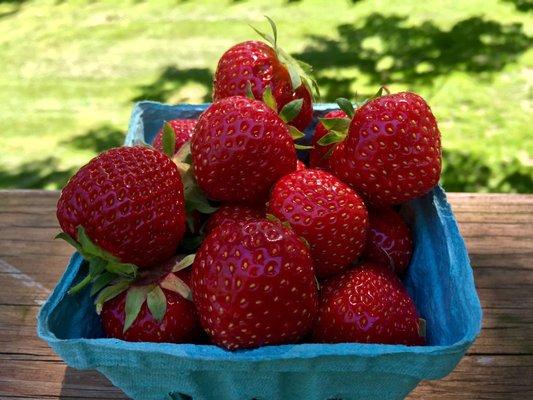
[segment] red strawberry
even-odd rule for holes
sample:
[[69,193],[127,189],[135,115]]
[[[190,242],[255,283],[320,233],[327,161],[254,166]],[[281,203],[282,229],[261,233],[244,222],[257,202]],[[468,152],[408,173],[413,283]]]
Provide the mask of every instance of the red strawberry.
[[[63,236],[78,248],[86,258],[96,257],[114,263],[118,262],[131,263],[143,268],[154,266],[159,264],[173,255],[184,234],[185,226],[185,214],[182,182],[176,165],[165,155],[151,148],[137,146],[110,149],[93,159],[73,176],[63,190],[57,205],[57,217],[62,229],[70,238]],[[93,248],[94,244],[99,247],[98,252]],[[78,239],[79,245],[72,239]]]
[[303,99],[302,109],[296,117],[289,123],[302,131],[312,120],[312,97],[308,88],[303,84],[294,89],[287,67],[280,59],[276,51],[264,42],[256,41],[246,41],[232,47],[223,54],[219,61],[215,74],[213,88],[213,100],[217,101],[227,97],[238,95],[246,96],[250,84],[255,99],[263,99],[264,90],[270,85],[279,112],[288,103],[297,99]]
[[[309,163],[310,167],[315,168],[320,168],[325,170],[329,170],[329,158],[326,157],[327,153],[335,146],[335,143],[323,146],[317,142],[330,131],[320,122],[316,126],[312,141],[313,149],[310,150],[310,156]],[[323,117],[324,119],[343,118],[348,118],[347,114],[341,110],[334,110],[329,112]]]
[[257,203],[266,198],[271,187],[278,178],[296,169],[296,153],[291,135],[287,126],[278,115],[262,102],[239,96],[229,97],[212,104],[199,118],[192,141],[192,156],[196,180],[208,197],[214,200],[233,202]]
[[264,220],[259,220],[241,224],[226,224],[215,229],[206,238],[196,256],[193,267],[192,284],[193,297],[199,313],[202,325],[214,343],[231,350],[286,343],[295,343],[307,333],[314,323],[317,304],[317,291],[311,258],[307,247],[293,232],[280,224]]
[[261,219],[265,217],[265,206],[253,206],[241,204],[225,204],[220,206],[218,210],[210,216],[204,228],[205,234],[207,234],[217,227],[227,223],[243,223],[257,219]]
[[[193,119],[177,119],[168,121],[168,123],[174,131],[175,137],[175,147],[174,151],[175,153],[188,141],[192,138],[192,137],[197,120]],[[163,147],[162,138],[163,140],[163,128],[161,128],[154,139],[152,146],[160,152],[164,152]]]
[[366,208],[361,198],[348,186],[332,175],[324,171],[313,169],[307,169],[289,174],[280,179],[273,188],[268,205],[268,213],[272,214],[282,221],[287,221],[295,232],[309,242],[317,276],[321,278],[335,274],[347,267],[361,254],[366,240],[368,224]]
[[414,303],[399,279],[389,268],[378,264],[366,263],[341,275],[333,278],[322,287],[319,314],[313,333],[313,340],[317,342],[334,343],[354,342],[369,343],[420,345],[424,344],[425,340],[421,333],[421,322]]
[[[175,258],[163,265],[164,272],[154,276],[152,275],[139,282],[103,303],[101,315],[102,324],[107,336],[134,342],[166,342],[185,343],[196,342],[203,336],[195,307],[191,300],[184,297],[182,291],[187,291],[187,286],[190,282],[190,269],[175,273],[166,267],[175,265]],[[131,305],[136,302],[131,299],[137,295],[138,314],[134,315],[129,322],[126,322],[126,315],[125,306],[129,296]],[[159,299],[155,297],[156,292],[163,297]],[[125,330],[125,323],[130,323]],[[153,306],[158,300],[159,304]]]
[[425,194],[438,183],[441,169],[441,150],[440,135],[435,118],[426,102],[418,95],[408,92],[382,96],[370,101],[358,109],[350,125],[348,135],[340,151],[338,146],[330,159],[330,168],[333,173],[363,195],[373,204],[381,205],[402,203]]
[[369,232],[366,246],[362,257],[366,260],[390,266],[398,275],[403,275],[409,264],[411,258],[413,247],[413,243],[410,230],[404,220],[397,212],[390,208],[369,209]]
[[307,168],[305,164],[300,160],[297,160],[296,167],[296,171],[298,171],[303,170]]

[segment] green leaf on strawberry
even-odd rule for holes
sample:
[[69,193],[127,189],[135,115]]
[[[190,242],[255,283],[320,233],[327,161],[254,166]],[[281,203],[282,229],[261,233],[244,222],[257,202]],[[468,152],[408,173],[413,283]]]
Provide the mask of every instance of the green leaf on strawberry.
[[295,140],[303,138],[305,136],[304,133],[297,129],[296,127],[289,125],[289,131],[293,139]]
[[298,60],[293,57],[277,45],[277,28],[273,20],[267,16],[265,16],[271,27],[273,36],[263,32],[250,25],[253,30],[269,43],[272,45],[278,57],[285,67],[286,67],[289,74],[292,88],[295,92],[303,83],[308,88],[312,97],[319,97],[320,94],[317,82],[311,77],[312,67],[308,64]]
[[182,259],[172,268],[172,272],[178,272],[192,265],[194,261],[195,257],[195,254],[189,254]]
[[129,288],[126,298],[125,309],[125,320],[123,330],[124,333],[130,327],[137,317],[145,300],[146,300],[149,287],[145,286],[133,286]]
[[327,146],[331,144],[342,142],[345,138],[346,134],[336,131],[330,131],[320,139],[317,143],[322,146]]
[[324,126],[327,130],[332,130],[340,132],[345,132],[348,128],[351,121],[349,118],[319,118],[319,120]]
[[99,314],[101,311],[104,303],[112,299],[117,296],[121,293],[125,291],[129,286],[130,282],[126,281],[127,280],[123,280],[113,285],[108,286],[101,290],[94,302],[96,308],[96,312]]
[[310,150],[314,148],[314,146],[304,145],[299,144],[295,144],[295,148],[298,150]]
[[176,143],[176,139],[174,131],[171,125],[166,121],[163,126],[163,136],[162,140],[163,148],[164,153],[171,159],[174,155]]
[[345,112],[347,116],[351,119],[354,116],[355,112],[354,106],[351,101],[345,98],[340,98],[336,99],[336,101],[337,105],[338,103],[340,109]]
[[[89,237],[86,233],[85,229],[81,225],[77,227],[78,242],[69,235],[62,232],[55,237],[64,240],[75,248],[89,264],[89,273],[77,284],[69,289],[69,294],[74,294],[80,291],[92,282],[96,282],[101,275],[107,272],[111,273],[115,278],[121,276],[131,280],[136,277],[138,269],[136,265],[129,263],[123,263],[113,256],[96,245]],[[98,292],[94,290],[93,294]]]
[[246,85],[246,96],[250,99],[255,100],[255,97],[252,90],[252,85],[250,81],[248,81]]
[[302,108],[303,104],[303,99],[297,99],[288,103],[284,106],[283,107],[279,114],[280,118],[285,122],[288,123],[294,119],[300,112]]
[[175,275],[174,273],[169,274],[161,281],[160,286],[165,289],[172,291],[179,294],[183,297],[187,299],[192,301],[192,292],[188,285],[182,280]]
[[272,89],[270,85],[265,88],[263,95],[263,102],[270,108],[276,112],[277,112],[277,103],[272,93]]
[[161,322],[164,317],[166,311],[166,307],[167,301],[165,295],[160,286],[156,285],[147,295],[147,305],[150,312],[156,321]]

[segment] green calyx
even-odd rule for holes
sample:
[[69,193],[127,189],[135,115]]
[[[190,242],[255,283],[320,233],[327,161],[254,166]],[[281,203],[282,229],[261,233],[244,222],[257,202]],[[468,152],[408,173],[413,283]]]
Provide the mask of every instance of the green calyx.
[[265,89],[263,93],[263,102],[271,109],[275,112],[277,113],[277,103],[273,95],[271,86],[270,85],[265,88]]
[[213,214],[218,208],[212,206],[203,192],[197,183],[194,174],[192,163],[191,146],[190,141],[184,144],[180,149],[172,158],[172,159],[177,166],[181,176],[184,189],[184,195],[187,218],[187,223],[191,232],[194,232],[194,212],[197,211],[206,214]]
[[267,16],[265,16],[272,30],[272,34],[268,34],[261,31],[252,26],[250,27],[271,45],[276,52],[278,58],[287,69],[290,77],[292,89],[297,90],[302,84],[306,86],[313,97],[319,97],[320,94],[317,82],[311,77],[312,67],[308,64],[294,58],[279,47],[277,43],[278,35],[276,25],[272,19]]
[[303,99],[296,99],[284,105],[279,114],[280,118],[286,123],[289,123],[297,117],[301,110],[303,105]]
[[113,284],[102,289],[94,301],[97,313],[100,314],[104,303],[112,299],[127,290],[125,305],[125,316],[123,332],[126,332],[132,325],[137,318],[145,301],[151,315],[157,322],[161,322],[166,314],[167,306],[167,299],[163,289],[177,293],[186,299],[192,302],[192,292],[185,282],[174,274],[190,266],[194,262],[195,254],[189,254],[172,266],[171,270],[159,281],[146,284],[138,284],[152,271],[148,271],[143,275],[141,274],[136,281],[122,279],[114,282]]
[[89,264],[89,273],[78,283],[69,290],[69,294],[73,294],[77,293],[90,284],[94,285],[90,293],[94,294],[113,281],[117,279],[127,280],[131,281],[137,276],[138,268],[136,265],[129,263],[123,263],[116,257],[97,246],[88,236],[85,231],[84,226],[77,226],[77,240],[64,232],[59,233],[55,239],[62,239],[73,246]]
[[174,156],[176,141],[175,134],[173,129],[169,122],[164,122],[163,129],[162,143],[164,152],[170,159]]

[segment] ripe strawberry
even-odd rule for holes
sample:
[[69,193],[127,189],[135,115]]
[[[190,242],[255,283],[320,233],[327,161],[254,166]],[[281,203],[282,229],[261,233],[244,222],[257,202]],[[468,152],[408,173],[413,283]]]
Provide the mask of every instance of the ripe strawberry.
[[300,160],[297,160],[296,167],[296,171],[298,171],[303,170],[307,168],[305,164]]
[[[202,333],[196,309],[191,299],[183,296],[191,293],[186,289],[190,282],[190,269],[180,271],[176,273],[172,272],[172,267],[177,261],[173,258],[164,264],[158,273],[153,273],[103,303],[101,314],[102,325],[108,337],[137,342],[166,342],[185,343],[196,342],[202,337]],[[137,306],[131,307],[138,312],[127,319],[126,305],[128,301]]]
[[282,61],[275,49],[260,41],[246,41],[232,47],[223,54],[219,61],[215,74],[213,86],[213,98],[215,102],[224,98],[237,95],[247,96],[247,87],[251,87],[252,93],[256,99],[263,99],[265,89],[269,86],[275,99],[278,112],[291,101],[298,99],[303,99],[302,109],[299,113],[290,123],[301,131],[312,121],[312,97],[309,89],[305,84],[301,84],[297,87],[294,86],[288,71],[287,64]]
[[374,205],[398,204],[418,197],[428,192],[438,183],[441,169],[441,150],[440,135],[435,118],[426,102],[415,93],[403,92],[375,98],[358,109],[350,125],[347,137],[342,146],[337,146],[330,159],[330,168],[333,173],[363,195]]
[[365,244],[368,226],[367,211],[362,199],[348,186],[332,175],[324,171],[313,169],[307,169],[289,174],[280,179],[273,188],[268,205],[268,212],[283,221],[287,221],[295,232],[309,243],[317,276],[323,278],[337,273],[350,265],[361,253]]
[[287,173],[296,170],[296,153],[291,135],[287,126],[278,115],[262,102],[235,95],[213,103],[200,117],[196,126],[191,149],[195,176],[198,184],[210,199],[228,202],[258,203],[266,198],[271,187],[276,180]]
[[[108,265],[120,263],[131,263],[141,268],[156,266],[173,255],[184,234],[185,226],[185,214],[182,182],[176,165],[165,155],[151,148],[136,146],[110,149],[93,159],[73,176],[64,188],[57,205],[57,218],[64,232],[62,236],[75,246],[90,261],[106,261]],[[129,265],[123,266],[127,269],[136,267]]]
[[225,204],[220,206],[218,210],[209,217],[204,229],[205,234],[209,233],[217,227],[227,223],[243,223],[257,219],[261,219],[265,217],[265,208],[263,205],[259,206],[253,206],[241,204]]
[[422,332],[420,319],[414,303],[401,282],[395,274],[388,268],[378,264],[366,263],[354,269],[350,270],[339,276],[333,278],[322,287],[319,314],[313,333],[313,341],[329,343],[357,342],[366,343],[401,344],[408,345],[422,345],[425,341]]
[[196,256],[193,267],[192,282],[193,297],[199,313],[202,325],[214,343],[231,350],[286,343],[294,343],[301,339],[311,328],[315,319],[318,297],[312,262],[308,248],[293,232],[280,224],[264,220],[258,220],[242,224],[225,224],[212,231],[204,241]]
[[[310,151],[310,155],[309,164],[311,168],[320,168],[325,170],[329,170],[329,159],[326,154],[335,146],[335,143],[323,146],[318,143],[319,140],[326,135],[329,131],[323,124],[322,122],[318,122],[313,136],[312,143],[313,147]],[[324,119],[343,118],[348,118],[347,114],[341,110],[334,110],[329,112],[323,117]]]
[[365,260],[387,265],[400,276],[404,274],[409,264],[412,255],[413,245],[410,229],[399,214],[391,208],[369,209],[369,231],[366,246],[362,256]]
[[[192,137],[197,120],[193,119],[175,119],[167,122],[173,130],[175,135],[175,144],[174,153],[178,152],[179,149],[188,141],[192,138]],[[154,139],[152,146],[160,152],[164,152],[163,145],[163,128],[161,128]]]

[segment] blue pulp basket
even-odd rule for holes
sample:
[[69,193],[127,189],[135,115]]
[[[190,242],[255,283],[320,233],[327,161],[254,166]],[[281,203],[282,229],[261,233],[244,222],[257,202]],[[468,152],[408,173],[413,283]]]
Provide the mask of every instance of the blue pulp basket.
[[[403,399],[422,379],[440,379],[452,371],[480,331],[482,314],[466,249],[443,190],[437,186],[431,193],[408,204],[404,209],[412,224],[416,242],[416,247],[405,283],[413,297],[421,314],[427,321],[428,346],[410,347],[399,345],[359,344],[305,344],[270,346],[246,351],[230,352],[211,345],[134,343],[105,338],[88,292],[84,291],[75,296],[66,295],[68,290],[78,280],[86,268],[77,252],[73,255],[61,280],[41,310],[38,319],[38,334],[72,367],[80,369],[97,369],[132,398],[147,400],[176,399],[213,400],[250,400]],[[135,105],[125,144],[131,144],[138,137],[151,141],[164,120],[196,117],[207,105],[167,105],[151,102],[142,102]],[[315,106],[315,117],[323,114],[336,106],[330,103]]]

